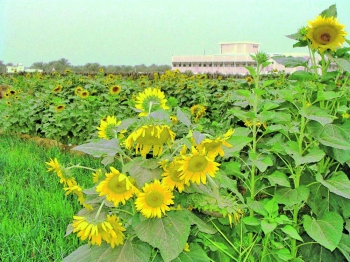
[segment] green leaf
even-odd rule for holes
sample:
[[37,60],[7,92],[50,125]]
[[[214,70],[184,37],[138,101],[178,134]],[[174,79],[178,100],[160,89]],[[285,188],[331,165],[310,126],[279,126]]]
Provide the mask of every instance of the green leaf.
[[229,148],[226,148],[225,146],[224,150],[225,156],[226,154],[231,155],[234,153],[241,151],[246,145],[252,141],[252,138],[250,137],[236,136],[232,136],[227,142],[233,146]]
[[172,260],[172,262],[207,262],[211,261],[204,250],[201,247],[201,246],[195,243],[191,244],[190,245],[190,252],[183,251],[176,259]]
[[194,130],[193,133],[193,137],[198,145],[199,144],[207,137],[205,135],[196,130]]
[[329,124],[333,122],[333,116],[328,114],[327,111],[324,110],[318,107],[314,106],[311,105],[310,107],[304,108],[300,110],[300,114],[308,119],[316,121],[323,125]]
[[252,162],[252,163],[256,165],[260,172],[262,172],[266,171],[267,167],[272,166],[273,164],[273,160],[272,162],[271,156],[267,156],[261,155],[261,154],[257,156],[255,153],[251,152],[249,154],[249,158]]
[[285,148],[286,152],[293,158],[295,162],[295,166],[298,166],[307,163],[311,163],[320,161],[325,155],[325,154],[322,150],[317,147],[311,148],[308,153],[304,156],[302,156],[299,152],[298,144],[294,141],[289,141],[288,140],[287,145]]
[[277,80],[272,79],[270,80],[265,80],[263,83],[262,87],[264,88],[273,84],[277,82]]
[[253,78],[256,76],[256,73],[254,68],[250,66],[249,66],[244,67],[248,70]]
[[268,213],[270,218],[274,218],[278,216],[278,212],[279,208],[277,201],[273,198],[269,200],[265,203],[264,207],[265,209]]
[[340,241],[338,245],[338,248],[339,250],[344,256],[347,260],[348,261],[350,261],[350,240],[349,235],[342,234],[341,240]]
[[177,110],[177,117],[179,121],[188,127],[192,126],[191,125],[191,122],[187,116],[183,112],[179,107]]
[[341,196],[345,198],[350,199],[350,181],[345,173],[341,171],[337,172],[334,172],[330,178],[326,180],[324,180],[321,174],[316,174],[316,180],[321,183],[333,193],[337,195]]
[[340,67],[344,70],[348,72],[350,72],[350,64],[349,60],[348,60],[344,58],[337,58],[331,57],[333,56],[329,54],[327,55],[330,60],[330,61],[334,62]]
[[339,149],[348,150],[350,149],[350,137],[346,131],[341,127],[337,125],[333,124],[330,124],[325,126],[319,135],[318,139],[320,143],[327,146]]
[[265,219],[264,218],[261,222],[261,227],[264,233],[266,234],[270,233],[276,228],[278,224],[275,222],[270,222]]
[[320,244],[331,251],[332,251],[337,247],[342,235],[343,224],[343,220],[340,215],[334,212],[327,212],[321,219],[317,220],[307,215],[302,216],[304,219],[303,224],[304,228],[308,235]]
[[322,101],[326,101],[326,100],[328,101],[341,96],[341,94],[339,91],[338,93],[331,91],[327,91],[319,90],[317,94],[317,98],[315,102]]
[[273,56],[275,57],[270,57],[278,63],[283,65],[288,68],[292,68],[300,66],[307,66],[308,59],[303,57],[297,57],[287,56],[289,57],[283,56]]
[[186,244],[190,231],[191,222],[188,220],[188,216],[183,212],[179,211],[169,211],[166,216],[159,219],[158,218],[146,219],[137,224],[134,229],[138,237],[143,241],[148,243],[154,247],[159,249],[163,259],[167,262],[172,260],[179,256]]
[[332,5],[327,9],[326,9],[320,13],[320,16],[325,17],[337,17],[337,12],[336,5],[334,4]]
[[260,222],[258,218],[254,217],[244,217],[242,220],[244,224],[252,226],[256,226],[260,225]]
[[277,184],[286,187],[291,187],[290,184],[290,182],[286,174],[283,173],[277,170],[278,171],[275,171],[271,174],[266,176],[266,177],[269,181],[272,186],[275,186]]
[[145,183],[149,183],[156,179],[160,180],[161,179],[161,175],[163,172],[163,170],[159,168],[155,168],[149,165],[153,163],[152,159],[135,158],[130,162],[124,165],[122,172],[122,173],[127,174],[127,173],[132,177],[134,178],[138,187],[139,188],[144,187]]
[[288,207],[299,204],[307,200],[308,196],[309,198],[310,190],[306,186],[302,185],[296,189],[286,188],[280,188],[276,190],[275,195],[274,197],[279,204],[283,204],[287,206]]
[[72,261],[83,262],[107,261],[126,262],[141,262],[148,261],[150,258],[152,249],[149,245],[138,240],[134,241],[126,240],[124,245],[120,245],[113,248],[109,245],[105,243],[102,243],[101,246],[96,246],[84,245],[80,247],[74,251],[69,255],[63,259],[63,262],[68,262]]
[[304,241],[304,243],[310,243],[310,244],[305,245],[301,245],[298,249],[299,250],[301,254],[303,259],[302,261],[313,262],[338,261],[342,261],[343,260],[338,260],[337,261],[335,252],[332,252],[320,245],[316,243],[311,243],[313,242],[315,241],[305,234],[303,237]]
[[303,242],[303,240],[300,236],[297,231],[293,226],[289,225],[286,225],[281,228],[281,229],[284,233],[290,236],[295,239],[299,240],[299,241]]
[[211,225],[204,221],[200,218],[190,211],[186,209],[184,209],[183,211],[188,217],[189,222],[190,220],[191,225],[197,225],[199,231],[209,234],[214,234],[218,231],[211,226]]
[[220,175],[216,177],[220,180],[220,187],[223,188],[229,189],[234,195],[238,197],[241,202],[243,203],[245,202],[243,197],[241,193],[238,191],[237,184],[237,180],[231,179],[227,176],[223,174]]
[[121,151],[121,148],[120,148],[118,139],[114,138],[110,140],[101,139],[97,142],[92,142],[85,144],[80,145],[73,148],[71,150],[83,152],[98,158],[99,157],[107,155],[108,156],[113,156],[117,153]]
[[311,73],[304,71],[294,71],[288,78],[289,80],[304,81],[309,81],[316,80],[317,78],[317,76]]

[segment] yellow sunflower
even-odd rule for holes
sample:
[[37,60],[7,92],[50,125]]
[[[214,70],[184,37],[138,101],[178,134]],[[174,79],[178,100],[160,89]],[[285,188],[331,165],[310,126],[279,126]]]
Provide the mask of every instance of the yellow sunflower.
[[57,107],[56,105],[55,111],[58,112],[63,111],[65,109],[65,105],[58,105]]
[[58,158],[51,159],[51,157],[49,162],[44,162],[50,167],[47,169],[47,173],[48,172],[54,171],[60,179],[60,183],[68,186],[69,187],[76,185],[77,185],[77,183],[74,177],[72,177],[67,169],[61,165],[59,163],[57,159]]
[[140,110],[141,110],[141,112],[138,116],[147,116],[150,112],[155,111],[161,108],[165,110],[170,109],[168,108],[170,107],[166,106],[167,99],[165,99],[164,91],[163,93],[160,89],[153,88],[146,88],[143,92],[139,93],[136,98],[136,103],[135,107]]
[[177,161],[179,160],[175,158],[170,164],[166,164],[162,166],[164,173],[161,175],[165,178],[163,178],[162,183],[169,187],[169,189],[174,190],[172,189],[177,188],[180,193],[184,190],[185,185],[190,186],[189,182],[185,183],[184,179],[180,179],[181,171],[177,171],[181,166],[181,164]]
[[206,176],[207,174],[212,177],[215,177],[216,171],[220,169],[217,167],[221,164],[214,162],[214,156],[206,154],[205,149],[200,151],[193,147],[192,148],[192,153],[188,155],[182,155],[183,159],[179,161],[181,166],[177,171],[181,171],[180,179],[183,179],[185,183],[189,182],[189,181],[197,183],[199,185],[201,182],[206,185]]
[[139,193],[135,202],[136,209],[141,212],[144,216],[148,218],[152,218],[156,217],[161,218],[165,213],[165,212],[170,210],[169,205],[174,204],[173,198],[174,198],[173,194],[167,186],[163,184],[161,184],[159,180],[154,180],[154,182],[149,184],[146,183],[142,190],[143,192]]
[[234,132],[234,130],[230,129],[227,132],[221,136],[214,139],[205,138],[197,147],[200,152],[204,147],[205,149],[205,151],[209,154],[213,154],[214,156],[221,155],[219,156],[224,156],[224,152],[222,148],[224,146],[228,147],[232,147],[232,145],[226,142],[232,135]]
[[103,175],[102,170],[103,169],[98,169],[95,171],[96,172],[92,174],[93,178],[93,182],[95,183],[99,182],[99,181]]
[[124,242],[124,237],[123,231],[127,231],[122,225],[119,219],[116,215],[107,215],[106,220],[100,220],[93,218],[86,217],[80,216],[73,216],[74,220],[72,224],[73,230],[74,233],[78,232],[77,236],[82,240],[88,239],[89,243],[93,245],[101,245],[102,240],[108,243],[113,248],[117,245],[122,245]]
[[99,130],[98,133],[98,137],[101,138],[108,140],[109,140],[116,137],[117,132],[116,127],[120,125],[123,122],[117,120],[115,116],[107,116],[107,118],[100,121],[100,126],[96,128]]
[[319,15],[313,20],[308,22],[307,33],[306,37],[311,41],[311,45],[313,49],[318,50],[322,53],[326,50],[329,49],[333,51],[337,48],[341,47],[345,40],[347,33],[344,29],[345,25],[340,24],[337,18],[333,17],[323,17]]
[[82,90],[79,94],[79,95],[82,99],[86,99],[89,95],[89,91],[85,90]]
[[11,102],[10,101],[6,101],[6,104],[7,106],[11,106]]
[[109,90],[111,95],[119,94],[121,91],[122,87],[119,85],[115,85],[111,86]]
[[153,124],[147,125],[141,127],[134,131],[126,138],[125,143],[127,149],[130,149],[136,142],[136,153],[137,155],[140,149],[141,156],[146,156],[153,148],[153,156],[160,156],[162,153],[164,144],[167,143],[169,147],[171,146],[170,141],[174,143],[175,136],[176,134],[172,131],[168,125],[158,125]]
[[85,198],[82,191],[83,189],[77,184],[75,185],[74,185],[63,188],[66,192],[65,195],[73,194],[77,196],[78,198],[79,203],[82,204],[85,202]]
[[125,205],[126,201],[132,197],[137,190],[129,180],[128,177],[121,173],[113,167],[110,167],[112,173],[107,173],[105,179],[99,183],[96,189],[96,192],[100,193],[99,196],[106,196],[106,200],[113,202],[116,207],[121,203]]
[[206,107],[202,106],[204,105],[197,104],[195,105],[193,105],[190,109],[191,114],[195,117],[195,121],[198,121],[199,119],[199,118],[203,117],[206,111]]
[[81,86],[77,86],[79,87],[76,87],[74,91],[75,95],[79,96],[77,95],[79,95],[82,90],[83,92],[83,88]]
[[62,85],[59,85],[54,88],[52,90],[53,93],[57,93],[61,92],[63,88]]

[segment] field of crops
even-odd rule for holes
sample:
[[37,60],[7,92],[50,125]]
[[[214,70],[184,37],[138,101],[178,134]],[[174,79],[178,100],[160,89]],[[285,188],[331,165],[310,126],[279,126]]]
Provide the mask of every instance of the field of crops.
[[[73,251],[62,241],[66,253],[47,256],[44,261],[63,256],[63,261],[306,261],[350,261],[350,182],[349,178],[350,152],[350,56],[348,47],[343,47],[346,33],[334,18],[336,13],[333,5],[311,23],[315,27],[303,28],[291,37],[297,41],[296,46],[309,46],[311,65],[288,57],[283,62],[291,67],[304,66],[305,70],[288,74],[273,71],[261,76],[261,70],[271,63],[264,52],[251,55],[257,67],[246,67],[250,75],[244,78],[210,74],[192,75],[169,70],[164,73],[121,75],[105,74],[102,68],[97,75],[76,74],[67,69],[64,73],[0,75],[0,130],[8,136],[21,135],[50,139],[63,150],[82,152],[95,158],[98,162],[74,163],[64,160],[65,156],[60,153],[41,160],[35,158],[35,164],[47,169],[43,177],[56,177],[56,186],[60,186],[80,210],[75,212],[67,226],[66,234],[78,238],[77,248]],[[9,180],[8,175],[0,181],[6,189],[16,186]],[[92,187],[80,176],[81,169],[93,179]],[[9,254],[13,256],[18,247],[8,246]],[[337,71],[329,71],[331,62],[337,65]],[[7,214],[2,216],[1,223],[10,221]],[[42,250],[55,252],[50,245]],[[11,203],[5,197],[0,204]],[[320,54],[320,64],[314,57]],[[20,200],[13,205],[24,205]]]

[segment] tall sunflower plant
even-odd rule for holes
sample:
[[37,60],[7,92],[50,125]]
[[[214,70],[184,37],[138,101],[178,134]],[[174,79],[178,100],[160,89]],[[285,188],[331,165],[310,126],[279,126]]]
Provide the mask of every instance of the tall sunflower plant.
[[[299,66],[304,66],[307,71],[318,77],[320,74],[324,81],[335,76],[335,72],[330,72],[328,71],[336,65],[345,71],[350,72],[350,56],[348,52],[350,48],[344,46],[345,43],[350,44],[350,40],[346,39],[347,33],[345,30],[345,26],[338,21],[336,5],[333,5],[319,14],[315,19],[308,21],[307,25],[299,29],[297,33],[287,36],[287,37],[297,41],[292,47],[308,47],[310,57],[310,61],[308,61],[303,58],[284,58],[276,57],[276,60],[283,63],[288,66],[294,67]],[[299,73],[294,76],[298,78],[307,78],[306,73],[302,74]],[[310,78],[313,76],[307,76]]]
[[[239,222],[243,216],[245,207],[242,196],[238,191],[235,182],[220,170],[220,165],[227,157],[227,151],[233,146],[228,142],[234,133],[232,128],[214,137],[198,131],[196,124],[192,123],[190,115],[178,108],[168,106],[167,99],[162,91],[156,88],[146,88],[134,98],[135,118],[117,119],[114,115],[102,119],[98,128],[98,139],[72,149],[100,158],[106,168],[97,170],[81,166],[62,166],[56,158],[47,162],[48,171],[56,173],[66,193],[75,195],[82,208],[72,219],[72,223],[67,226],[67,234],[75,233],[80,240],[87,242],[65,258],[64,261],[98,259],[109,261],[119,258],[123,261],[167,261],[189,259],[196,261],[209,261],[207,246],[213,246],[216,238],[223,236],[219,227],[231,227]],[[90,171],[95,186],[84,190],[74,178],[74,168],[84,168]],[[233,252],[227,252],[223,246],[217,246],[216,251],[228,253],[230,257],[234,257]],[[209,240],[214,242],[210,244],[203,244]]]

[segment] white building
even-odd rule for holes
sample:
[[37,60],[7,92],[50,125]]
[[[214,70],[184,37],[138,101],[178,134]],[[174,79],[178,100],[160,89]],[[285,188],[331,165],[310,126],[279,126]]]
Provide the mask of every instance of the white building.
[[32,69],[26,68],[22,65],[24,64],[18,63],[17,66],[6,66],[6,73],[13,73],[26,72],[30,73],[37,72],[43,72],[43,70],[39,69]]

